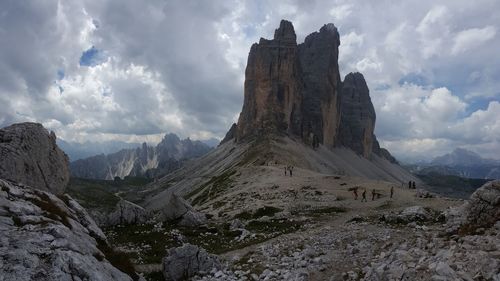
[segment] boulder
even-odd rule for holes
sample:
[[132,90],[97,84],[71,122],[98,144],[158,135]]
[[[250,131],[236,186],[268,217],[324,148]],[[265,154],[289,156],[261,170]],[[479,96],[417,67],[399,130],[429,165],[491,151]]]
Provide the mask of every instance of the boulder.
[[164,207],[161,210],[159,219],[165,221],[179,221],[179,224],[185,226],[194,226],[206,223],[206,217],[203,213],[198,212],[185,200],[176,194],[172,193]]
[[496,180],[494,181],[490,181],[479,188],[473,193],[468,201],[459,206],[447,209],[443,214],[446,221],[446,232],[450,234],[456,233],[462,231],[464,234],[476,232],[477,229],[482,228],[489,228],[495,225],[500,219],[500,180]]
[[126,200],[121,199],[117,204],[114,211],[107,216],[107,225],[130,224],[140,224],[146,222],[150,217],[148,212],[142,207]]
[[70,175],[68,165],[69,161],[67,156],[56,144],[56,137],[54,132],[48,132],[41,124],[35,123],[19,123],[0,129],[0,178],[23,184],[30,187],[58,194],[63,194],[69,181]]
[[190,210],[184,214],[181,219],[179,223],[179,225],[183,226],[192,227],[201,225],[206,223],[207,221],[205,214],[191,210]]
[[414,222],[421,222],[434,220],[435,216],[432,212],[425,208],[421,206],[411,206],[413,207],[408,207],[396,214],[392,213],[383,215],[381,219],[386,222],[391,223],[399,223],[406,224]]
[[468,203],[466,208],[467,216],[467,221],[472,224],[475,224],[479,227],[490,227],[500,220],[500,180],[496,180],[487,183],[482,186],[473,193]]
[[0,179],[0,230],[2,234],[0,241],[0,280],[97,280],[132,280],[131,276],[137,277],[131,264],[123,263],[115,263],[111,257],[116,257],[116,253],[112,250],[107,241],[106,237],[85,210],[75,201],[67,195],[58,197],[50,193],[25,186],[8,182]]
[[417,189],[415,195],[416,197],[421,198],[432,198],[439,197],[436,194],[423,189]]
[[465,223],[475,227],[490,227],[500,220],[500,180],[495,180],[487,183],[482,186],[473,193],[464,208],[466,220]]
[[208,253],[203,249],[191,244],[184,244],[183,246],[169,249],[163,260],[163,273],[165,280],[170,280],[174,281],[179,280],[185,280],[196,275],[202,275],[214,270],[212,269],[218,270],[222,268],[222,264],[217,256]]

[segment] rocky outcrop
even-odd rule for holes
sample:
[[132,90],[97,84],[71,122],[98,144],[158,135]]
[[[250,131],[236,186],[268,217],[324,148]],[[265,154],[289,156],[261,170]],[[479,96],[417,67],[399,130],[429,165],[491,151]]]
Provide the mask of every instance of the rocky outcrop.
[[210,272],[214,269],[217,270],[223,267],[217,256],[209,254],[203,249],[191,244],[186,244],[181,247],[173,248],[169,249],[166,256],[163,260],[163,273],[165,280],[171,281],[186,280],[196,275]]
[[138,224],[145,223],[150,217],[149,213],[145,209],[140,206],[126,200],[121,199],[117,204],[114,211],[110,213],[107,217],[106,225],[133,224]]
[[336,27],[332,23],[322,26],[319,32],[314,32],[306,37],[304,43],[298,45],[300,62],[302,73],[301,75],[304,83],[302,94],[303,98],[301,107],[302,123],[302,139],[308,144],[315,146],[320,143],[329,147],[333,147],[336,139],[340,119],[339,100],[339,90],[341,83],[338,64],[338,48],[340,44],[339,34]]
[[273,41],[261,38],[258,44],[253,44],[249,55],[245,74],[244,97],[243,108],[238,121],[236,139],[241,140],[269,134],[289,133],[300,135],[300,107],[302,98],[301,93],[303,86],[295,32],[291,22],[283,20],[275,32]]
[[338,62],[340,40],[337,28],[331,23],[323,26],[319,31],[308,35],[303,43],[297,45],[295,32],[290,22],[282,20],[272,40],[260,39],[259,43],[252,46],[249,55],[245,74],[244,103],[237,125],[233,125],[223,141],[224,142],[234,138],[238,142],[246,141],[271,135],[281,136],[286,135],[301,139],[305,143],[315,148],[321,144],[329,148],[340,146],[346,147],[368,159],[374,153],[392,162],[397,163],[387,150],[381,149],[374,135],[375,119],[375,111],[369,95],[369,90],[362,74],[358,73],[349,73],[343,83],[340,78]]
[[421,206],[411,206],[413,207],[408,207],[398,213],[391,213],[382,215],[380,219],[386,223],[397,224],[406,224],[416,222],[414,223],[420,222],[418,223],[435,220],[436,214],[432,210],[425,208]]
[[56,137],[54,132],[48,132],[41,124],[35,123],[19,123],[0,129],[0,178],[24,184],[28,186],[42,190],[49,191],[55,194],[62,194],[68,184],[70,175],[68,167],[68,158],[64,152],[57,147],[56,142]]
[[116,177],[123,178],[127,176],[146,176],[150,178],[157,178],[181,167],[182,163],[186,160],[202,156],[210,150],[210,147],[199,141],[193,141],[188,138],[183,140],[179,139],[175,134],[167,134],[156,147],[148,146],[145,142],[141,147],[134,149],[125,149],[113,154],[103,155],[99,155],[88,158],[75,161],[71,163],[71,172],[74,177],[111,180]]
[[167,201],[163,207],[157,215],[157,219],[161,221],[179,221],[179,224],[185,226],[193,226],[200,225],[206,223],[206,217],[205,215],[194,210],[194,208],[185,200],[174,193],[169,196]]
[[500,180],[496,180],[487,183],[473,193],[465,208],[466,214],[467,214],[466,219],[467,223],[476,227],[490,227],[500,220]]
[[221,144],[223,144],[229,141],[234,139],[236,136],[237,127],[236,123],[233,123],[229,130],[226,134],[225,136],[220,143]]
[[485,184],[474,192],[471,196],[469,200],[460,206],[448,209],[444,214],[446,221],[447,228],[446,232],[452,234],[459,232],[467,234],[470,233],[474,233],[482,229],[489,228],[500,222],[500,180],[495,180]]
[[0,228],[2,235],[0,242],[0,280],[7,280],[129,280],[133,279],[121,271],[125,271],[135,276],[132,266],[126,263],[115,263],[113,258],[117,256],[107,243],[106,237],[82,207],[70,197],[64,194],[60,199],[51,193],[0,180]]
[[367,159],[372,152],[373,144],[375,138],[374,134],[375,120],[375,111],[369,95],[369,90],[365,80],[361,73],[349,73],[345,78],[342,85],[341,98],[341,120],[338,143],[343,146],[347,147],[362,155]]

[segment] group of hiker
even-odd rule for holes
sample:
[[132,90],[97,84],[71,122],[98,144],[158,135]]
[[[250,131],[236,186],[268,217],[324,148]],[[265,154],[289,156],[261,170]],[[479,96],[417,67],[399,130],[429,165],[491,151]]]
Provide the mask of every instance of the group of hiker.
[[[372,197],[372,201],[374,201],[382,196],[382,194],[375,189],[372,189],[371,193]],[[357,200],[358,198],[358,189],[361,188],[357,186],[351,189],[352,190],[354,195],[354,199]],[[361,194],[362,197],[361,202],[367,202],[366,194],[368,189],[364,188],[362,193]],[[395,187],[391,186],[390,193],[390,198],[393,198],[394,192],[394,188]]]
[[409,181],[408,184],[408,188],[411,189],[416,189],[416,185],[415,181]]
[[289,175],[291,177],[292,177],[294,168],[294,166],[292,166],[288,165],[290,166],[285,166],[284,169],[284,173],[286,177],[287,174],[287,170]]

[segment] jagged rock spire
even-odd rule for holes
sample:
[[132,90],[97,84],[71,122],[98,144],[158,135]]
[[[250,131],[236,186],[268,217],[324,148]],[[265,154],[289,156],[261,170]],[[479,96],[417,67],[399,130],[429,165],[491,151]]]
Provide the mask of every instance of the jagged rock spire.
[[274,40],[288,41],[291,42],[296,43],[296,36],[293,25],[290,21],[285,20],[281,20],[279,28],[275,30],[274,36]]
[[258,44],[254,44],[250,51],[245,75],[244,104],[237,125],[232,127],[225,141],[234,136],[237,142],[272,134],[293,136],[314,147],[322,144],[330,148],[337,146],[347,147],[369,159],[371,153],[383,154],[373,133],[375,122],[375,112],[369,96],[369,90],[361,73],[351,73],[347,75],[343,84],[340,78],[338,61],[340,37],[337,29],[333,23],[326,24],[318,31],[307,36],[302,44],[296,45],[296,35],[291,21],[282,20],[271,41],[261,38]]

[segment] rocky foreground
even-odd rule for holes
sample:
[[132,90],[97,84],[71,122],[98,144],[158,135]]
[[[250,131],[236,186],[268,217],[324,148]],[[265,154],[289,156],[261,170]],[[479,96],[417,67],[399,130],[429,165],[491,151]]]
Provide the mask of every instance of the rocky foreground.
[[2,235],[0,239],[0,280],[129,280],[133,279],[122,271],[135,275],[134,269],[113,250],[107,242],[107,238],[83,208],[70,197],[64,195],[60,198],[48,192],[32,189],[28,187],[0,180],[0,228]]
[[[264,243],[241,250],[230,252],[224,255],[226,262],[225,266],[209,267],[201,267],[202,274],[194,275],[194,280],[496,280],[500,280],[500,181],[489,183],[474,193],[470,200],[462,205],[450,208],[443,212],[417,206],[409,207],[398,212],[386,211],[373,215],[342,216],[336,219],[326,221],[323,225],[317,228],[281,236]],[[170,268],[165,267],[167,275]]]

